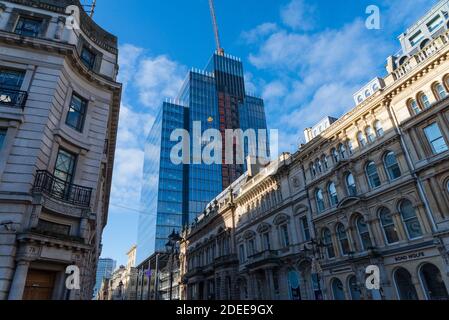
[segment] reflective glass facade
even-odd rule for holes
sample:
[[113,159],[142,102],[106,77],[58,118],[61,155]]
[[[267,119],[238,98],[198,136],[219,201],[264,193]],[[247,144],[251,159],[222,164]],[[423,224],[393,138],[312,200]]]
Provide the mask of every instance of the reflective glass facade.
[[[225,138],[225,129],[267,129],[263,99],[246,96],[242,64],[240,60],[231,56],[214,54],[204,71],[196,70],[190,71],[177,98],[177,103],[164,103],[149,134],[145,148],[145,157],[142,193],[142,213],[139,221],[137,259],[139,263],[156,251],[163,251],[169,234],[174,230],[180,231],[183,225],[190,223],[202,212],[208,203],[241,175],[245,169],[243,164],[195,164],[192,158],[190,164],[175,165],[170,160],[171,149],[180,141],[170,142],[170,136],[174,129],[186,129],[192,137],[190,147],[192,156],[195,142],[193,139],[198,139],[197,144],[203,148],[211,141],[205,141],[193,133],[194,122],[201,123],[201,134],[210,129],[218,129]],[[223,140],[223,162],[225,144]],[[246,145],[245,152],[249,151]]]

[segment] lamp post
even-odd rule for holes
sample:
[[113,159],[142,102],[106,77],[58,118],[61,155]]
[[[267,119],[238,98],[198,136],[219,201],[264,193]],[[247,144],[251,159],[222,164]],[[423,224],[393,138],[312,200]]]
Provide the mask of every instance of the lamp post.
[[169,285],[169,300],[172,300],[173,296],[173,276],[174,278],[173,271],[173,267],[175,256],[176,253],[177,255],[177,243],[182,239],[179,234],[179,233],[174,231],[169,235],[168,240],[166,244],[166,249],[167,253],[169,256],[169,270],[170,274]]
[[[315,300],[323,300],[323,296],[321,288],[321,278],[320,280],[321,267],[318,260],[321,259],[321,253],[320,249],[326,246],[320,241],[316,241],[315,239],[311,239],[310,243],[312,248],[307,247],[307,244],[304,244],[304,251],[306,254],[310,252],[312,256],[312,264],[311,268],[312,278],[316,284],[316,288],[314,288],[315,294]],[[318,257],[320,259],[317,259],[317,255]]]

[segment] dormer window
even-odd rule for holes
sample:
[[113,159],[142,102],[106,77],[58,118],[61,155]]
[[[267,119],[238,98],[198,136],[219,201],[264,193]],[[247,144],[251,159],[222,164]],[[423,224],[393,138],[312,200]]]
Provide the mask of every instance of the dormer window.
[[89,69],[93,69],[94,67],[96,56],[92,51],[85,47],[83,47],[80,58],[84,65]]
[[443,18],[439,15],[438,15],[430,21],[427,25],[429,32],[432,32],[438,29],[443,23]]
[[14,32],[19,35],[23,36],[34,37],[38,37],[41,31],[41,29],[43,21],[40,19],[31,18],[27,17],[20,17],[18,21]]
[[409,38],[410,44],[413,46],[417,45],[424,37],[424,36],[421,31],[416,32],[413,36]]

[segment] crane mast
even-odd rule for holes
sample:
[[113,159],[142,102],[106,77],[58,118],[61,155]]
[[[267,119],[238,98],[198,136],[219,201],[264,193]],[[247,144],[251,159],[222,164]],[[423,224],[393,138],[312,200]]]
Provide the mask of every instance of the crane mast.
[[214,30],[216,45],[218,54],[223,56],[224,54],[224,50],[221,46],[219,34],[219,31],[216,17],[214,4],[213,0],[209,0],[210,14],[211,12],[212,21]]

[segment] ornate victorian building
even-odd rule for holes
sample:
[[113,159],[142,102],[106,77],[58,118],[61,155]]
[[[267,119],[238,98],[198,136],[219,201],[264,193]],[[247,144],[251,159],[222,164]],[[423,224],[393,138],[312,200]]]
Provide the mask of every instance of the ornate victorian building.
[[[341,300],[379,299],[396,300],[421,299],[449,299],[449,60],[449,37],[446,7],[448,1],[443,1],[409,30],[433,29],[418,43],[413,44],[414,38],[401,40],[403,54],[388,59],[387,76],[372,82],[355,97],[358,105],[304,145],[294,155],[284,155],[276,162],[254,174],[249,173],[218,198],[194,224],[185,231],[181,261],[185,261],[181,274],[187,292],[186,299],[203,299],[207,297],[245,299],[318,299]],[[379,270],[379,288],[366,286],[372,266]]]
[[[116,82],[117,70],[117,39],[97,25],[86,13],[78,0],[12,0],[0,2],[0,299],[91,299],[96,267],[101,250],[101,235],[107,219],[122,85]],[[67,266],[77,266],[80,272],[80,290],[69,290],[65,287]]]

